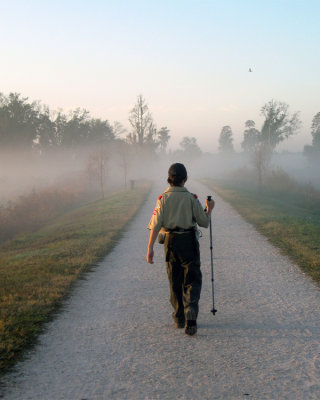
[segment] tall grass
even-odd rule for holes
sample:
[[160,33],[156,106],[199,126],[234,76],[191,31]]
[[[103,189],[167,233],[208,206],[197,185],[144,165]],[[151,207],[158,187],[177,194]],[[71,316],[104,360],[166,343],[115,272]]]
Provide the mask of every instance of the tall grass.
[[5,207],[0,207],[0,243],[15,236],[16,234],[35,230],[40,227],[48,221],[58,215],[58,213],[74,204],[76,200],[76,195],[70,191],[53,188],[47,188],[39,191],[35,191],[28,195],[20,196],[18,200],[11,202]]
[[302,184],[297,182],[283,170],[279,168],[275,170],[269,170],[265,172],[263,182],[263,187],[260,189],[256,183],[255,173],[251,170],[245,168],[239,169],[230,174],[228,178],[223,181],[215,180],[216,183],[220,183],[225,187],[236,188],[239,190],[243,190],[250,192],[254,195],[258,193],[262,196],[266,196],[272,198],[288,203],[288,205],[293,205],[300,206],[303,208],[313,209],[317,212],[320,202],[320,192],[317,190],[309,183]]
[[98,193],[90,189],[86,183],[84,173],[80,172],[67,177],[61,178],[59,182],[54,185],[35,189],[10,201],[5,205],[0,205],[0,244],[18,234],[35,231],[61,214],[88,201],[99,198]]

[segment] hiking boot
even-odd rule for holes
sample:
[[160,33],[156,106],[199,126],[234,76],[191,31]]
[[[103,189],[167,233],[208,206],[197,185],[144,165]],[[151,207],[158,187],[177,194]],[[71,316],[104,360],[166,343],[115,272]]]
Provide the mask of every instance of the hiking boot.
[[185,314],[185,319],[188,320],[195,320],[197,319],[197,315],[194,309],[190,309],[190,307],[187,312]]
[[195,334],[197,331],[197,325],[196,320],[187,320],[187,323],[185,327],[185,332],[186,334],[191,336]]
[[174,321],[174,324],[175,328],[180,329],[184,328],[185,326],[185,320],[183,319],[178,319]]

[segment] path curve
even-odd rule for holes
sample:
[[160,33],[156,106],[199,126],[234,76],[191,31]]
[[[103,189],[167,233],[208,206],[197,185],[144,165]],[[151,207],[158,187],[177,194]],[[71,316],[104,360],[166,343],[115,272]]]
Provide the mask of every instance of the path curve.
[[[181,330],[175,330],[170,316],[169,291],[161,244],[155,247],[155,265],[149,265],[144,261],[148,234],[146,227],[157,197],[166,186],[162,185],[155,188],[117,246],[93,272],[87,274],[87,279],[79,281],[65,307],[40,338],[40,343],[17,368],[3,379],[5,400],[40,400],[167,399],[320,399],[320,393],[320,306],[320,290],[314,283],[247,223],[226,203],[217,196],[213,222],[217,315],[212,317],[211,310],[210,256],[208,230],[202,229],[201,250],[202,268],[204,280],[198,322],[199,328],[197,336],[189,337]],[[188,188],[198,194],[203,203],[209,189],[198,183],[189,183]]]

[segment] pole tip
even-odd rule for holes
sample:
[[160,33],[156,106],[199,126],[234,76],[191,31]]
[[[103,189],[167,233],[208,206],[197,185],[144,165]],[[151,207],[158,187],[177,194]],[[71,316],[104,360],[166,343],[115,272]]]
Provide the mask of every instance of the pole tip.
[[214,316],[217,311],[215,308],[214,308],[210,311],[213,313]]

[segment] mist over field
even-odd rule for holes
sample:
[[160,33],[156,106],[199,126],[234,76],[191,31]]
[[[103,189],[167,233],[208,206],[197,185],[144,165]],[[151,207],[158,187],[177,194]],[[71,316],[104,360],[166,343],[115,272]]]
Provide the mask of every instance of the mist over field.
[[[99,197],[99,180],[97,176],[91,176],[89,169],[90,157],[99,150],[89,148],[76,151],[55,151],[44,157],[42,155],[23,151],[0,151],[0,204],[4,206],[10,201],[16,200],[19,196],[27,195],[32,192],[50,187],[65,189],[78,192],[87,192],[94,191]],[[107,150],[109,154],[106,161],[105,189],[107,194],[116,190],[122,190],[130,187],[130,181],[144,179],[154,181],[162,181],[164,186],[166,185],[167,171],[172,162],[182,162],[186,165],[190,179],[212,178],[222,180],[229,180],[235,173],[245,180],[247,175],[254,178],[253,184],[258,185],[257,174],[253,165],[251,156],[244,153],[225,154],[217,153],[204,153],[194,158],[172,152],[165,155],[155,154],[151,157],[141,157],[137,154],[131,154],[126,171],[124,169],[121,150],[111,144]],[[274,153],[268,165],[268,171],[283,171],[298,183],[303,185],[310,184],[320,190],[320,175],[317,167],[310,163],[303,153]]]
[[[205,153],[196,161],[189,163],[193,166],[191,173],[198,178],[209,177],[228,180],[233,173],[243,171],[243,175],[245,175],[245,171],[247,171],[254,175],[255,173],[255,169],[250,155],[242,153],[237,153],[230,155],[218,154],[220,153],[212,154]],[[277,153],[273,154],[268,166],[269,171],[274,171],[281,170],[288,174],[293,179],[302,184],[307,184],[309,183],[320,189],[320,180],[318,170],[308,160],[303,153],[293,153],[286,152],[282,153]]]
[[[99,196],[100,186],[99,176],[97,171],[90,171],[90,160],[97,154],[99,154],[99,148],[93,148],[83,149],[76,151],[55,151],[44,157],[38,154],[31,153],[27,153],[23,151],[9,151],[0,153],[0,203],[3,205],[9,201],[15,200],[21,195],[27,195],[34,191],[36,191],[50,187],[57,188],[62,188],[72,191],[80,192],[93,191]],[[106,194],[116,190],[121,190],[128,189],[130,185],[130,180],[149,179],[153,180],[155,165],[152,160],[141,160],[133,155],[128,163],[128,171],[124,171],[122,156],[121,150],[113,146],[109,146],[104,166],[105,170],[104,182]]]

